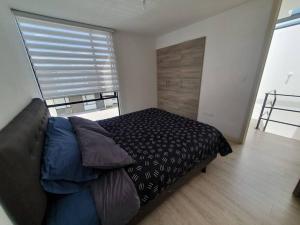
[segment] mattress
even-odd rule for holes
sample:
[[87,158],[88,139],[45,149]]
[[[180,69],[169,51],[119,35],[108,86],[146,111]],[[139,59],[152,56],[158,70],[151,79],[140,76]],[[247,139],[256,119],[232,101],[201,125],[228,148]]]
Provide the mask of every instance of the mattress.
[[202,162],[210,158],[214,157],[219,153],[224,156],[232,152],[231,147],[221,133],[215,127],[189,119],[155,108],[148,109],[97,122],[111,133],[114,141],[122,147],[136,162],[135,164],[126,168],[127,173],[134,183],[141,201],[142,206],[146,204],[157,197],[160,193]]

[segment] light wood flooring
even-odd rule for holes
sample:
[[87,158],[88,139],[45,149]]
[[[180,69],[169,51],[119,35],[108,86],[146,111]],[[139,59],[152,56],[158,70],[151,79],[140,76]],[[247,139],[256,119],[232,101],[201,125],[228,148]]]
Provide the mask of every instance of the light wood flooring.
[[300,225],[300,200],[293,197],[292,192],[300,177],[300,142],[298,141],[258,131],[256,131],[251,127],[245,145],[232,145],[234,153],[224,158],[219,157],[207,167],[207,174],[199,174],[188,182],[165,201],[142,221],[139,225],[250,225]]

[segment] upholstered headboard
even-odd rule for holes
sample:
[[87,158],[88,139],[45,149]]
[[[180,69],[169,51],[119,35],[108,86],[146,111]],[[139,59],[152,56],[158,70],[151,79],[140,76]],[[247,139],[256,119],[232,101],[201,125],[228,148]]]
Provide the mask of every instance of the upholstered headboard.
[[31,103],[22,111],[4,128],[0,131],[0,198],[1,204],[13,222],[20,225],[41,225],[45,214],[47,203],[47,197],[40,184],[40,169],[41,157],[44,141],[45,131],[47,127],[47,123],[49,114],[48,110],[43,101],[39,99],[33,99]]

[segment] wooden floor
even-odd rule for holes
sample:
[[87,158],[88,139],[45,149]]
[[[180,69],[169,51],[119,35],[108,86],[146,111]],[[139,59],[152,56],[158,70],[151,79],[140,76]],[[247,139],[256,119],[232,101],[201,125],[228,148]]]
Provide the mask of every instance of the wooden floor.
[[208,166],[206,175],[200,173],[176,192],[154,211],[145,218],[140,224],[145,225],[246,225],[300,225],[300,200],[293,197],[292,192],[300,177],[300,142],[282,137],[256,131],[252,128],[249,132],[245,145],[232,145],[234,153],[224,158],[220,157]]

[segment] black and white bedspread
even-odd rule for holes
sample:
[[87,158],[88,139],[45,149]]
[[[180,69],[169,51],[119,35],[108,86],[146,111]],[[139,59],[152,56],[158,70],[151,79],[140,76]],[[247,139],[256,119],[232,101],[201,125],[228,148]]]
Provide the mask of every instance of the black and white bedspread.
[[167,187],[175,182],[198,164],[206,159],[211,158],[219,153],[224,156],[232,152],[231,147],[220,132],[215,128],[211,126],[154,108],[151,108],[110,119],[99,121],[99,124],[112,133],[115,142],[125,149],[137,163],[125,169],[134,183],[138,192],[142,205],[153,199]]

